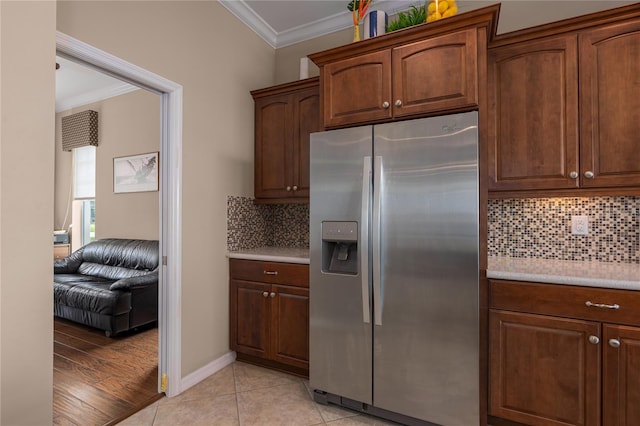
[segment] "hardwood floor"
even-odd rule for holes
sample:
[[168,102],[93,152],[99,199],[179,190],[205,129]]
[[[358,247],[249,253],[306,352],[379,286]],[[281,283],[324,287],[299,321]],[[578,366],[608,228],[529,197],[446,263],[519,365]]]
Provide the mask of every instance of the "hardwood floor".
[[61,319],[54,318],[53,425],[113,425],[135,412],[159,399],[163,394],[157,392],[158,374],[158,329],[154,327],[112,338],[106,337],[102,331]]

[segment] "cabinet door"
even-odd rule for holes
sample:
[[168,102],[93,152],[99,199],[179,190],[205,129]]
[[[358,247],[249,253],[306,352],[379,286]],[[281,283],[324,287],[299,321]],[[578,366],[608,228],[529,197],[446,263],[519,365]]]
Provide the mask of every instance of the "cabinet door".
[[432,38],[393,49],[392,56],[393,88],[393,97],[392,101],[394,117],[400,117],[476,106],[478,102],[477,75],[477,30],[474,28],[467,30]]
[[603,332],[603,426],[628,426],[637,425],[640,418],[640,328],[623,326],[605,325]]
[[292,171],[293,196],[301,198],[309,198],[310,175],[309,162],[310,134],[321,130],[320,124],[319,105],[319,91],[317,87],[298,92],[293,95],[293,122]]
[[270,301],[269,294],[271,285],[245,281],[231,280],[230,309],[230,338],[231,349],[250,355],[261,357],[266,357],[269,349],[269,335]]
[[638,114],[640,110],[640,19],[634,22],[620,23],[582,33],[580,37],[581,145],[581,182],[583,187],[640,186],[640,152],[638,138],[640,134],[640,122]]
[[600,357],[599,345],[590,343],[589,336],[600,336],[600,323],[503,311],[490,310],[490,365],[489,414],[506,419],[530,425],[578,425],[597,426],[600,421],[600,381],[599,377]]
[[309,289],[278,285],[272,285],[272,291],[274,295],[272,299],[271,359],[283,363],[306,369],[308,369],[309,351]]
[[326,64],[323,68],[323,105],[324,127],[330,127],[380,120],[391,118],[391,53],[388,49]]
[[292,159],[292,153],[290,148],[292,141],[291,104],[290,95],[283,95],[257,99],[255,103],[255,186],[254,190],[256,198],[280,198],[289,196],[290,192],[286,188],[291,187],[290,166]]
[[578,171],[578,74],[577,39],[574,34],[537,41],[529,41],[490,50],[488,58],[489,100],[489,190],[514,190],[574,188],[579,186]]

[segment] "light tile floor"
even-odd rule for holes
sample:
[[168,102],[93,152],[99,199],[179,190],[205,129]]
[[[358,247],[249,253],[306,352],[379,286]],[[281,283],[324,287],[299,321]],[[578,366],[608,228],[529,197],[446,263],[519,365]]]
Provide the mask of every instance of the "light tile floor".
[[372,425],[379,426],[396,424],[386,421],[333,406],[324,406],[314,402],[306,380],[282,373],[239,362],[235,362],[174,398],[163,398],[120,423],[120,426],[208,425],[223,426],[230,425],[253,426],[285,425],[298,426],[312,425],[351,426]]

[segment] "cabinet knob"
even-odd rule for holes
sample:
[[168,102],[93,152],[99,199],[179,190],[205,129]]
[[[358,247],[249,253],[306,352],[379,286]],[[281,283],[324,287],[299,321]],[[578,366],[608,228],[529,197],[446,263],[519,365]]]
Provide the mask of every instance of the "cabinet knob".
[[402,102],[400,99],[396,100],[395,105],[395,106],[400,107],[402,106]]
[[588,339],[590,343],[594,344],[594,345],[599,343],[600,340],[599,337],[598,337],[594,335],[590,335]]
[[577,179],[579,175],[576,171],[571,171],[569,175],[570,178],[573,179]]
[[292,189],[294,190],[292,191],[297,191],[298,189],[297,185],[294,185]]
[[384,109],[388,109],[390,106],[389,102],[385,101],[384,103],[383,101],[382,108]]
[[619,348],[621,344],[619,340],[615,339],[610,339],[609,342],[608,342],[611,347],[615,348]]
[[269,296],[269,292],[266,292],[266,291],[262,294],[264,298],[265,296],[265,298]]
[[594,173],[591,171],[586,171],[584,174],[585,177],[589,179],[595,178],[594,177]]
[[291,191],[292,187],[291,189],[291,186],[287,186],[286,189],[286,191],[289,191],[287,192]]
[[270,295],[271,298],[275,298],[276,294],[275,292],[271,292]]
[[278,275],[278,271],[275,271],[263,270],[263,274],[266,275],[274,275],[274,276]]

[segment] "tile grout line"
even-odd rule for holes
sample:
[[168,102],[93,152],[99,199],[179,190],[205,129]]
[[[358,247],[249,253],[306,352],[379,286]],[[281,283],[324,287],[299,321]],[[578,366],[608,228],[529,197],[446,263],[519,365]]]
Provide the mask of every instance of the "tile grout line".
[[236,366],[235,362],[231,364],[232,368],[234,383],[234,395],[236,403],[236,413],[238,421],[238,425],[241,426],[240,411],[239,407],[238,392],[237,386],[236,371]]

